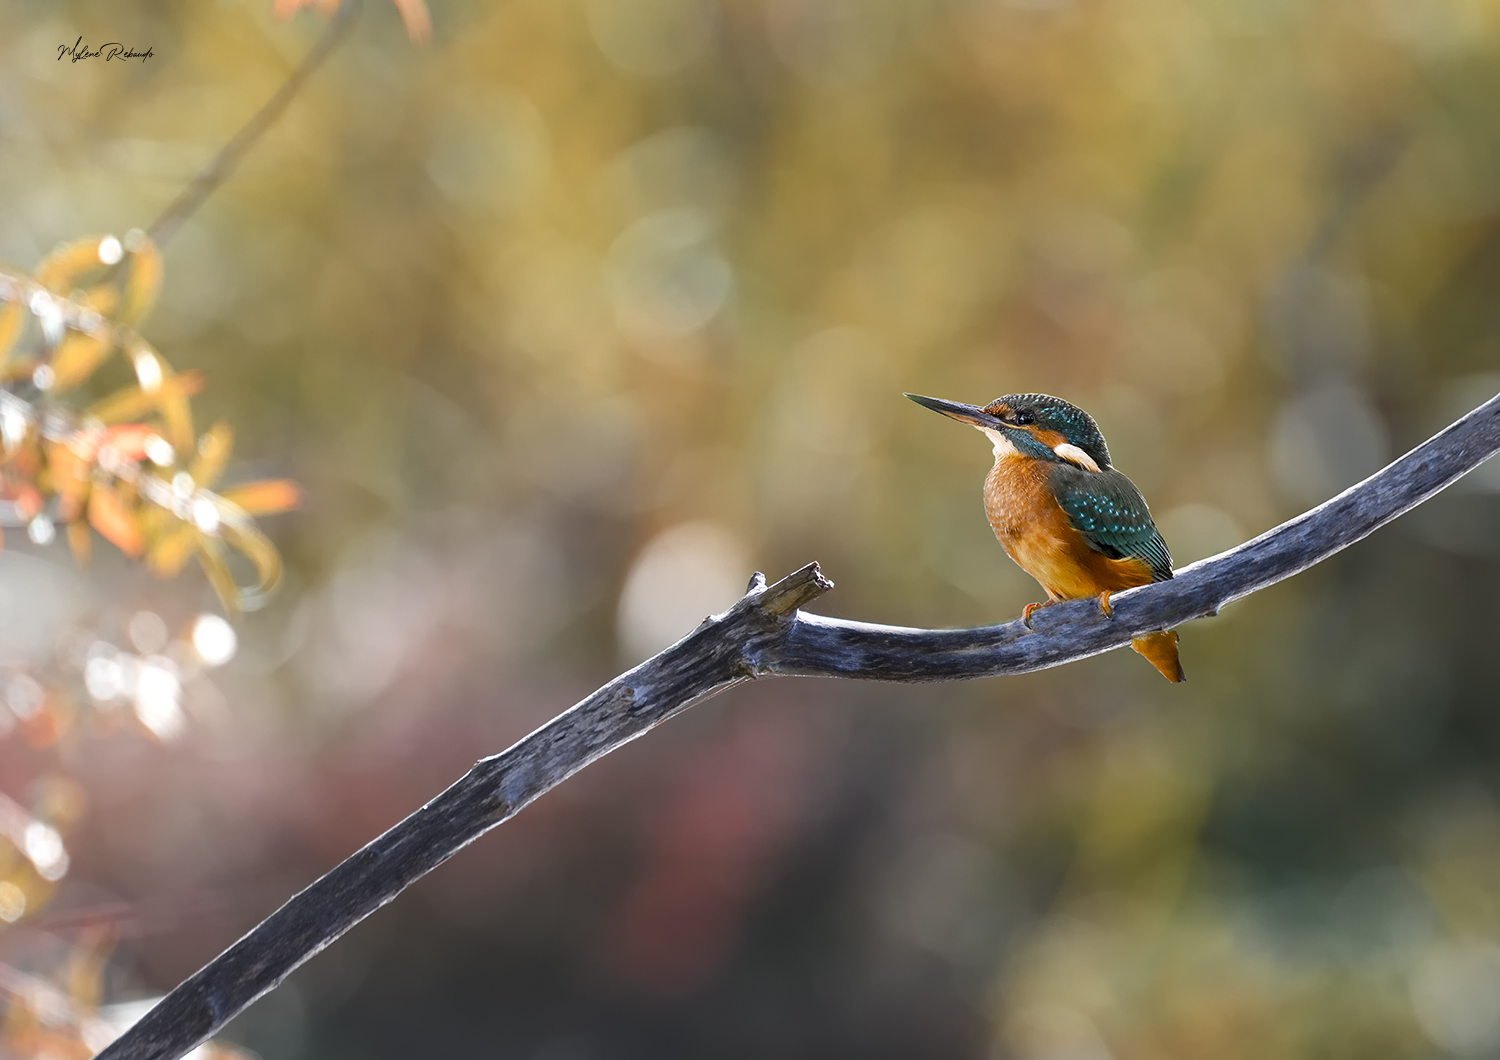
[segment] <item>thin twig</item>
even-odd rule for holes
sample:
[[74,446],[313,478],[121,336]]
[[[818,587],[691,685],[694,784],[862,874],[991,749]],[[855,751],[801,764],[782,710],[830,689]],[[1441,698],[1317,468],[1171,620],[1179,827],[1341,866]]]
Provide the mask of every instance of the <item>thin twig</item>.
[[343,0],[338,12],[313,48],[272,97],[235,135],[201,173],[196,177],[145,231],[158,246],[165,244],[175,232],[232,173],[242,159],[294,98],[307,80],[341,41],[352,26],[361,7],[361,0]]
[[942,631],[881,626],[800,614],[799,608],[832,587],[814,563],[768,588],[758,574],[744,598],[675,645],[618,678],[499,755],[483,760],[442,794],[323,876],[176,989],[99,1056],[99,1060],[174,1060],[207,1038],[300,965],[427,872],[588,764],[699,701],[748,678],[773,675],[822,675],[897,681],[955,680],[1029,671],[1078,659],[1125,645],[1133,635],[1216,613],[1226,603],[1295,574],[1352,544],[1449,485],[1500,450],[1499,395],[1383,470],[1332,500],[1229,552],[1184,568],[1175,578],[1115,596],[1113,617],[1103,616],[1091,600],[1061,604],[1038,615],[1034,633],[1017,621],[1001,626]]

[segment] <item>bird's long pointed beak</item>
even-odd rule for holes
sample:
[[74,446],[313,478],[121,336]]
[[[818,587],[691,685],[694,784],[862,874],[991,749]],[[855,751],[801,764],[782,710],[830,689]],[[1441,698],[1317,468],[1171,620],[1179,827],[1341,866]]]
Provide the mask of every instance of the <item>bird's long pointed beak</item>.
[[905,393],[906,397],[920,405],[954,419],[979,427],[998,429],[1003,426],[1002,421],[993,415],[976,406],[937,398]]

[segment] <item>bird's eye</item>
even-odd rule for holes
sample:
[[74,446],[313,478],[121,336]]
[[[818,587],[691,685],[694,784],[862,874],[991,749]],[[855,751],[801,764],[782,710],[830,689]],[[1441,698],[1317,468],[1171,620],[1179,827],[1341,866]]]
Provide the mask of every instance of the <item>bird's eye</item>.
[[1022,410],[1015,413],[1014,418],[1014,422],[1018,425],[1031,425],[1035,423],[1035,416],[1033,412],[1029,410]]

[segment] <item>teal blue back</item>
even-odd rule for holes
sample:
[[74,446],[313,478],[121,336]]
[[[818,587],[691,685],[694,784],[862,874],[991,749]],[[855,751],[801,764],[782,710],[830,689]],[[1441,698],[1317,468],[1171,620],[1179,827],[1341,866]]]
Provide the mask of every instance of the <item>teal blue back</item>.
[[1125,475],[1111,468],[1095,474],[1067,463],[1054,464],[1050,482],[1059,504],[1067,515],[1072,526],[1080,532],[1094,549],[1114,559],[1130,557],[1143,560],[1149,564],[1154,581],[1168,580],[1173,576],[1171,558],[1164,540],[1155,525],[1142,494]]

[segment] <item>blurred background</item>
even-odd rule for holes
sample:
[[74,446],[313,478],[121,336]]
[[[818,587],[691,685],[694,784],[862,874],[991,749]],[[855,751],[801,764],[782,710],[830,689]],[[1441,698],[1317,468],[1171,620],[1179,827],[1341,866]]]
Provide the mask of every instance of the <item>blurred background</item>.
[[[1466,0],[432,0],[432,43],[409,43],[394,6],[378,2],[224,187],[166,244],[163,300],[142,330],[175,367],[207,373],[198,413],[236,425],[236,476],[289,475],[306,489],[300,511],[264,522],[288,564],[282,592],[214,643],[234,656],[180,685],[181,725],[141,724],[87,691],[0,706],[1,971],[7,1056],[80,1056],[20,1035],[98,1001],[113,1018],[174,985],[309,882],[492,754],[733,601],[757,568],[774,579],[815,558],[838,586],[815,610],[872,621],[941,627],[1007,622],[1042,594],[995,543],[981,511],[985,440],[902,399],[903,389],[973,402],[1028,389],[1061,394],[1096,415],[1119,466],[1143,488],[1179,565],[1225,549],[1325,499],[1500,390],[1500,2]],[[1027,676],[939,687],[768,680],[714,699],[589,769],[432,874],[233,1023],[225,1038],[269,1060],[443,1056],[560,1060],[716,1056],[918,1058],[1478,1057],[1500,1052],[1499,472],[1491,465],[1344,555],[1181,631],[1188,684],[1172,687],[1129,651]],[[59,241],[148,224],[280,84],[327,24],[312,12],[276,22],[268,0],[13,0],[0,8],[0,259],[28,270]],[[0,662],[9,674],[62,673],[82,642],[149,657],[218,605],[196,568],[163,583],[101,542],[92,569],[12,533],[0,558]],[[57,61],[78,36],[154,50],[146,62]]]

